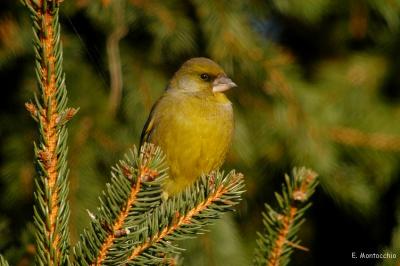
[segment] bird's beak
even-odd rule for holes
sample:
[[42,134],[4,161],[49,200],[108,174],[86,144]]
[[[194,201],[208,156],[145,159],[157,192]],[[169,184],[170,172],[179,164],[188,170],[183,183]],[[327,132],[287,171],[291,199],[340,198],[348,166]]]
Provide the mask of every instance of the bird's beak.
[[231,79],[225,76],[219,76],[214,80],[212,85],[213,85],[212,91],[215,92],[223,92],[237,86]]

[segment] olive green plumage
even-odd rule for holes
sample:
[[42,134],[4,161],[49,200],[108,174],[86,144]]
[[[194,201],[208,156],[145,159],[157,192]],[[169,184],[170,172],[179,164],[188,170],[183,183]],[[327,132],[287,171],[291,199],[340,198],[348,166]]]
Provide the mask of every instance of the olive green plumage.
[[233,132],[233,112],[231,103],[222,92],[236,85],[226,75],[221,67],[211,60],[206,58],[194,58],[185,62],[174,75],[163,95],[154,105],[142,132],[141,143],[149,142],[161,147],[165,154],[171,178],[166,187],[166,193],[173,194],[180,191],[200,176],[218,168],[222,165],[231,144]]

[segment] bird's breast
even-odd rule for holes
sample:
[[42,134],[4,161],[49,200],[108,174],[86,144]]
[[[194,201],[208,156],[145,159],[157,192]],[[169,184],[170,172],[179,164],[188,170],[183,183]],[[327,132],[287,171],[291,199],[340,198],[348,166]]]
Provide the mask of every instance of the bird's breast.
[[166,152],[167,162],[170,167],[170,176],[180,185],[186,186],[202,174],[206,174],[215,169],[220,167],[223,162],[231,144],[233,129],[233,111],[230,102],[223,103],[196,98],[186,99],[175,99],[171,108],[173,109],[162,117],[159,122],[161,126],[157,131],[152,138]]

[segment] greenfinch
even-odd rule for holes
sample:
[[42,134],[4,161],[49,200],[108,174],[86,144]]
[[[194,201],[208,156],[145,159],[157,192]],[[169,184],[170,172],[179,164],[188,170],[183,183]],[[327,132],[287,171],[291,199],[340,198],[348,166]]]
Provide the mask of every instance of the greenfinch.
[[203,174],[207,174],[219,168],[223,163],[232,141],[234,125],[232,104],[223,93],[236,85],[225,73],[217,63],[207,58],[192,58],[184,63],[174,75],[163,94],[152,107],[150,114],[141,135],[141,145],[145,142],[153,143],[161,148],[165,155],[169,170],[170,178],[165,187],[165,192],[171,195],[181,191]]

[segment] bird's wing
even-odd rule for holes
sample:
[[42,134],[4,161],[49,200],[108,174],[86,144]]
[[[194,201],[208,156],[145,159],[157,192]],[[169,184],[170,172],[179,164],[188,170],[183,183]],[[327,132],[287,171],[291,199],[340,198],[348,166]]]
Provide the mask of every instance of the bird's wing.
[[153,106],[151,110],[148,118],[143,128],[141,135],[140,141],[140,145],[141,147],[144,143],[145,142],[149,142],[151,135],[155,127],[155,123],[154,122],[156,118],[155,111],[155,109],[157,109],[158,104],[159,106],[160,98]]

